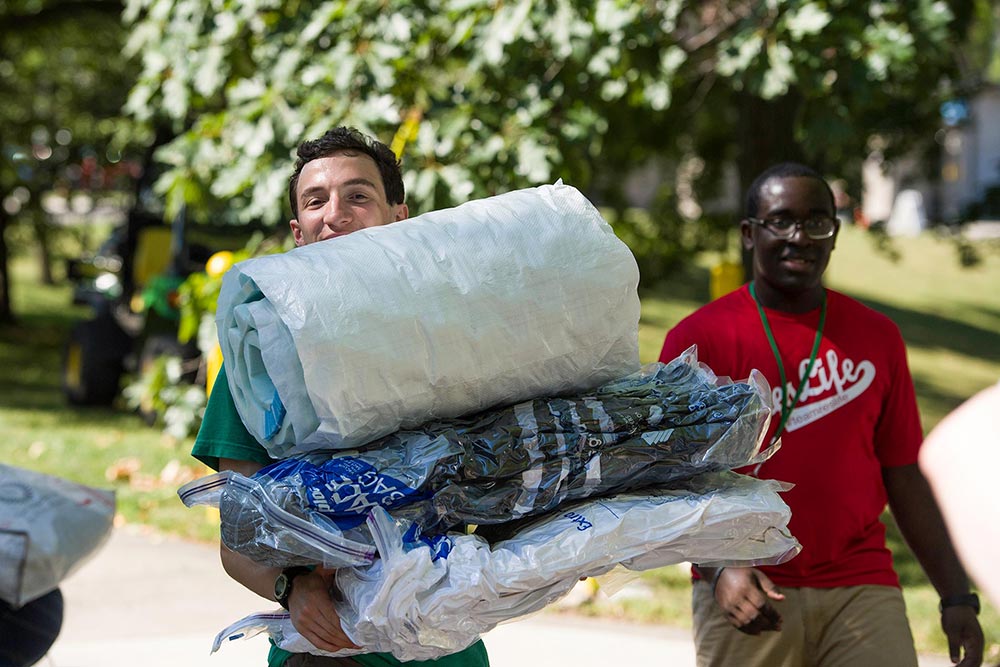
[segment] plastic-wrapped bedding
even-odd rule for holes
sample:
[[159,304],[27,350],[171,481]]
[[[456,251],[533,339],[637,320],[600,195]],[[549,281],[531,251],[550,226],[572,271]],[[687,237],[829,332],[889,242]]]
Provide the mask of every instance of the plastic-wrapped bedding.
[[356,447],[397,430],[540,396],[584,390],[638,370],[638,268],[631,253],[580,191],[560,183],[500,195],[284,252],[239,263],[225,275],[216,311],[220,342],[236,407],[248,429],[276,459],[311,450]]
[[[431,424],[418,431],[400,431],[358,452],[313,452],[272,464],[250,478],[224,472],[190,483],[178,492],[185,504],[218,504],[222,512],[222,539],[227,546],[263,563],[285,566],[317,561],[333,566],[363,562],[346,558],[366,541],[362,524],[371,506],[385,506],[396,517],[414,521],[426,534],[441,533],[465,523],[482,525],[501,524],[548,511],[569,501],[668,483],[704,472],[737,468],[766,459],[774,450],[759,450],[770,416],[767,385],[756,375],[745,382],[720,384],[713,374],[697,362],[694,348],[667,364],[656,363],[580,397],[539,399],[465,418]],[[342,544],[344,561],[325,550],[323,561],[312,546],[287,542],[288,522],[309,523],[315,539]]]
[[79,484],[57,477],[0,463],[0,599],[16,609],[55,590],[65,578],[91,557],[110,537],[115,511],[115,496],[113,492]]
[[[399,660],[427,660],[461,650],[498,624],[534,612],[566,594],[582,576],[598,576],[620,565],[633,570],[654,568],[685,561],[738,565],[756,565],[782,563],[797,554],[801,546],[786,530],[791,512],[777,494],[786,487],[772,480],[760,480],[731,473],[713,473],[694,478],[671,490],[621,495],[573,504],[538,518],[509,539],[491,546],[475,535],[452,535],[423,542],[410,540],[406,522],[396,522],[380,508],[369,519],[381,558],[371,565],[338,570],[337,583],[342,599],[335,602],[346,634],[366,651],[392,652]],[[214,648],[226,640],[268,631],[279,646],[288,650],[325,655],[297,633],[285,613],[253,614],[220,632]]]

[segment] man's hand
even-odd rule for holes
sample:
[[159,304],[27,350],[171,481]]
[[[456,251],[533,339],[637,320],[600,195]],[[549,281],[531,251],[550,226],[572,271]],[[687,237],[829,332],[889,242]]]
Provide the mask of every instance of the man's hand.
[[[970,606],[951,606],[943,609],[941,619],[942,628],[947,636],[951,661],[961,667],[978,667],[982,664],[984,645],[984,637],[975,612]],[[961,656],[964,650],[964,658]]]
[[298,632],[316,647],[325,651],[334,652],[347,648],[358,648],[343,631],[340,620],[333,603],[331,592],[334,582],[335,570],[318,568],[312,572],[296,577],[288,602],[291,620]]
[[766,631],[780,631],[782,618],[770,603],[770,600],[783,600],[784,596],[769,578],[756,568],[746,568],[726,567],[718,576],[715,583],[715,599],[731,624],[742,632],[753,635]]

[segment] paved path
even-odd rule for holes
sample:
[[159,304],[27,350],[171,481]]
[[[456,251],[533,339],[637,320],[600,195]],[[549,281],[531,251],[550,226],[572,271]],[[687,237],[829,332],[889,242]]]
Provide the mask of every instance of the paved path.
[[[268,642],[262,636],[225,644],[217,654],[209,655],[212,639],[218,631],[247,613],[270,608],[268,603],[230,580],[221,568],[216,547],[182,541],[133,528],[117,529],[106,546],[62,585],[66,611],[60,636],[41,667],[135,667],[243,667],[264,665]],[[485,637],[493,667],[525,667],[544,664],[585,667],[612,664],[621,657],[622,641],[627,639],[634,664],[651,664],[687,667],[695,664],[688,632],[673,628],[645,627],[588,619],[571,619],[546,613],[499,627]]]
[[[217,654],[209,655],[212,639],[219,630],[249,612],[270,608],[268,603],[228,579],[221,567],[216,548],[154,534],[136,527],[117,529],[106,546],[62,585],[66,609],[61,635],[40,665],[46,667],[264,667],[268,642],[262,636],[226,644]],[[572,665],[576,667],[600,667],[621,662],[625,654],[630,665],[654,665],[658,667],[694,667],[694,655],[689,633],[675,628],[631,625],[613,621],[573,618],[545,613],[498,627],[485,637],[493,667],[530,667],[534,665]],[[937,667],[949,664],[946,660],[921,660],[921,667]]]

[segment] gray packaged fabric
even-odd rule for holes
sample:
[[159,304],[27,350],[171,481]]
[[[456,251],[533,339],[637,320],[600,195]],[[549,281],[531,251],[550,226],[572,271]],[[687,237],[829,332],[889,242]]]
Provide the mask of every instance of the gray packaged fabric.
[[62,580],[88,559],[110,536],[115,510],[115,497],[113,492],[94,488],[42,473],[0,464],[0,599],[18,608],[56,589]]
[[[744,382],[723,384],[697,361],[694,348],[669,364],[655,363],[634,374],[577,397],[539,399],[461,419],[428,424],[418,431],[400,431],[356,452],[314,452],[278,462],[259,471],[252,479],[225,473],[194,482],[179,490],[185,504],[221,502],[223,540],[229,547],[259,561],[284,566],[296,564],[299,557],[339,567],[338,555],[324,550],[321,560],[314,550],[284,543],[285,522],[305,521],[313,525],[318,537],[342,542],[349,531],[355,540],[364,542],[361,524],[372,507],[385,507],[396,517],[416,523],[425,534],[441,533],[464,524],[504,524],[552,510],[565,502],[641,488],[663,487],[703,472],[734,469],[766,459],[774,450],[759,450],[770,416],[767,386],[756,377]],[[343,549],[356,551],[358,546],[345,544]]]
[[577,189],[560,183],[512,192],[299,248],[286,253],[242,261],[225,275],[216,311],[219,336],[234,402],[247,428],[276,459],[316,449],[354,448],[398,430],[536,397],[583,390],[638,370],[638,268],[632,255],[593,206]]

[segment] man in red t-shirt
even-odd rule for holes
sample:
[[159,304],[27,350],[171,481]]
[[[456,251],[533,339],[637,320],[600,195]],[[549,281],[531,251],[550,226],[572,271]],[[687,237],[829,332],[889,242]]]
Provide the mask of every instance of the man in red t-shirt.
[[802,553],[784,565],[755,568],[695,568],[693,607],[698,665],[779,667],[917,665],[898,580],[879,517],[888,503],[902,532],[942,599],[942,623],[955,663],[964,651],[961,667],[980,665],[984,639],[977,620],[978,601],[952,548],[938,509],[916,463],[922,432],[902,338],[892,320],[841,294],[823,288],[821,281],[839,230],[831,189],[818,173],[800,164],[784,163],[763,172],[750,187],[741,228],[743,247],[753,254],[753,282],[703,307],[677,325],[666,337],[660,359],[667,362],[695,343],[699,358],[717,374],[743,379],[756,367],[772,383],[775,412],[768,438],[781,437],[782,446],[772,458],[746,473],[795,483],[784,496],[792,511],[790,529],[803,545]]

